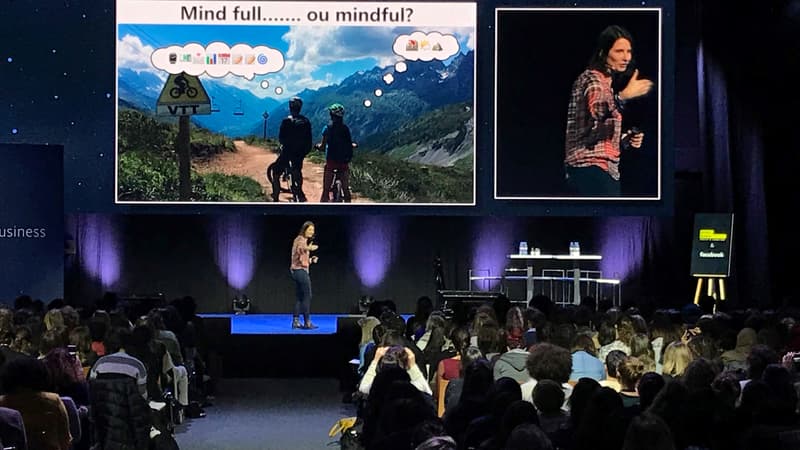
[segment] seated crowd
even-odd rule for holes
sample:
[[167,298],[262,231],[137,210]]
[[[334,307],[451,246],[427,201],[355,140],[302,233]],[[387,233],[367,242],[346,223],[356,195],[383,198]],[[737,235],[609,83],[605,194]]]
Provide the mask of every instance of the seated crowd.
[[191,297],[176,300],[162,307],[144,311],[121,302],[112,294],[108,294],[93,308],[74,308],[57,299],[46,305],[25,296],[15,299],[14,308],[0,305],[0,448],[12,448],[17,450],[120,449],[177,449],[173,436],[174,425],[189,417],[204,417],[201,406],[207,401],[208,376],[204,376],[202,321],[195,313],[195,303]]
[[400,449],[590,449],[594,450],[775,449],[800,448],[798,405],[800,353],[800,310],[716,312],[711,298],[678,310],[659,310],[645,305],[597,308],[594,299],[586,298],[581,306],[560,307],[541,295],[525,306],[515,306],[504,297],[469,311],[434,311],[430,298],[420,297],[415,314],[404,321],[391,301],[374,302],[360,323],[362,331],[358,388],[354,396],[359,411],[354,427],[342,436],[343,447],[381,450]]

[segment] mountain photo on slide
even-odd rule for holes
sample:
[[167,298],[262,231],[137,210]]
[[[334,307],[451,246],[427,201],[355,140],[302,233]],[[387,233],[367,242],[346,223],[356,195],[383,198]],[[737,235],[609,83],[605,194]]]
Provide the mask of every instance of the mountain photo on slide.
[[[331,120],[328,107],[336,102],[344,107],[344,120],[356,145],[348,170],[353,204],[475,205],[475,119],[474,96],[475,76],[474,19],[461,26],[331,26],[291,25],[155,24],[124,23],[120,17],[117,29],[117,203],[273,203],[273,186],[266,176],[268,166],[277,160],[281,149],[278,137],[281,122],[289,115],[289,99],[302,98],[302,113],[311,123],[313,144],[322,142],[322,133]],[[178,114],[175,107],[159,108],[167,94],[181,94],[190,105],[194,101],[185,95],[193,85],[180,85],[174,80],[182,75],[199,80],[198,98],[206,96],[205,113],[189,115],[191,195],[188,199],[179,194]],[[302,165],[302,188],[309,203],[320,201],[326,156],[324,150],[311,148]],[[281,192],[278,202],[291,203],[291,195]]]

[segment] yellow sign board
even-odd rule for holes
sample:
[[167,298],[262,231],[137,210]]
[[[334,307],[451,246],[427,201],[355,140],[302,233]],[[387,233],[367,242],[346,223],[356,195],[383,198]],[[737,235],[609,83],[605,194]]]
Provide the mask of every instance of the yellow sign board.
[[211,114],[210,99],[206,91],[202,85],[198,77],[184,73],[178,74],[170,74],[160,94],[156,105],[157,115],[173,116],[207,114]]
[[729,235],[727,233],[717,232],[713,229],[699,229],[699,237],[700,241],[725,241]]

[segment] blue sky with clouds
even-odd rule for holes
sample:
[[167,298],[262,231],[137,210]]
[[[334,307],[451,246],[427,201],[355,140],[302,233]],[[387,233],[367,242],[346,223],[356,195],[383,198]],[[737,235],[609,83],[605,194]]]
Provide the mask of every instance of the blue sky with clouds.
[[281,72],[256,77],[251,81],[231,74],[223,78],[223,82],[248,90],[261,97],[274,96],[274,91],[260,88],[261,80],[268,80],[271,86],[284,86],[284,97],[308,88],[313,89],[339,82],[347,76],[361,70],[368,70],[376,66],[387,66],[403,59],[392,52],[392,44],[396,36],[414,31],[439,32],[445,34],[453,34],[459,41],[462,53],[474,48],[474,28],[445,28],[413,29],[405,27],[281,26],[275,25],[259,26],[211,25],[135,25],[119,24],[118,30],[117,54],[119,67],[140,71],[153,72],[166,80],[166,73],[153,68],[150,63],[150,53],[161,47],[198,43],[204,45],[217,41],[232,45],[242,43],[253,46],[264,45],[280,50],[284,54],[285,66]]

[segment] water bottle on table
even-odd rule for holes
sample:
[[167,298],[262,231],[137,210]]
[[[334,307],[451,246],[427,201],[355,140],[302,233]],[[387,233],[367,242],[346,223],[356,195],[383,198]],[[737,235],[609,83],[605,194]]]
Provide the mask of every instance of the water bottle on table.
[[528,246],[527,241],[520,241],[519,246],[519,254],[522,255],[527,255],[528,253]]
[[579,256],[580,254],[580,246],[578,241],[571,241],[569,247],[569,255],[572,256]]

